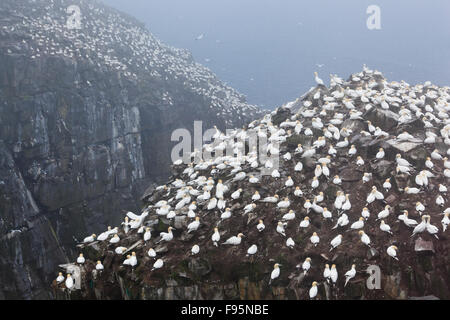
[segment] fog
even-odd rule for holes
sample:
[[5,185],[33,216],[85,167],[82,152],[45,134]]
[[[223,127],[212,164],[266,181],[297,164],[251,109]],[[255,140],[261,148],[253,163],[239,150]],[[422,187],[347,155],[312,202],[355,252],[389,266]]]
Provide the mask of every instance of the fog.
[[[133,16],[145,23],[152,33],[164,42],[173,46],[190,50],[196,61],[207,66],[223,80],[247,96],[249,102],[267,108],[273,108],[296,98],[314,85],[313,72],[318,71],[320,76],[327,82],[330,72],[346,78],[352,73],[360,70],[363,62],[372,68],[382,71],[389,80],[404,80],[412,84],[429,80],[439,85],[449,85],[450,76],[450,0],[421,1],[401,0],[352,1],[346,0],[323,0],[311,1],[289,0],[106,0],[104,2]],[[369,30],[366,23],[369,16],[366,12],[368,5],[379,5],[381,30]]]

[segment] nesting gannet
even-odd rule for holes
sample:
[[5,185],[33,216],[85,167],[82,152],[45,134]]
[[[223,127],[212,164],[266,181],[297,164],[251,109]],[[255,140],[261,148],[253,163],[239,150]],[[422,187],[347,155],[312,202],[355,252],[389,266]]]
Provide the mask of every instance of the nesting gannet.
[[240,232],[237,236],[233,236],[226,240],[223,244],[230,245],[239,245],[241,243],[242,237],[244,237],[245,236],[241,233]]
[[66,277],[65,284],[66,288],[70,289],[69,290],[73,288],[74,284],[74,281],[72,277],[71,278],[71,274],[67,274],[67,279]]
[[346,286],[349,281],[350,280],[355,277],[356,273],[356,266],[357,265],[353,264],[350,270],[345,273],[346,280],[344,286],[345,288]]
[[89,243],[94,241],[96,237],[95,233],[94,235],[93,233],[92,235],[85,238],[84,237],[83,243]]
[[188,233],[195,231],[199,228],[200,224],[200,219],[201,218],[197,217],[196,216],[195,221],[191,222],[187,227],[188,231]]
[[380,228],[381,230],[390,234],[393,234],[391,230],[390,226],[385,223],[384,220],[381,220]]
[[361,217],[357,220],[359,221],[354,222],[350,227],[350,229],[354,230],[358,230],[363,228],[364,226],[364,219],[365,218]]
[[276,230],[277,232],[278,233],[284,236],[286,236],[284,227],[286,226],[286,223],[284,223],[280,221],[277,224]]
[[200,250],[200,248],[197,244],[195,245],[191,248],[191,254],[194,255],[198,254]]
[[95,266],[96,270],[100,271],[104,269],[104,267],[102,263],[100,262],[102,261],[97,261],[96,268]]
[[439,239],[437,235],[437,234],[439,231],[439,229],[435,226],[430,223],[431,216],[427,215],[426,216],[426,229],[428,233],[434,235],[435,237],[435,238]]
[[144,241],[149,241],[151,238],[151,232],[149,227],[148,227],[144,230],[146,230],[143,236]]
[[426,229],[426,220],[427,216],[423,214],[421,223],[420,223],[415,227],[411,236],[412,238],[415,234],[424,232]]
[[168,232],[160,232],[160,235],[161,239],[156,243],[159,243],[163,241],[169,242],[170,241],[173,239],[173,235],[172,230],[176,230],[172,227],[168,227]]
[[332,239],[330,243],[331,247],[329,251],[331,251],[337,247],[342,243],[342,235],[340,234],[338,235],[334,238]]
[[110,242],[111,244],[115,244],[119,242],[120,240],[119,236],[116,234],[110,239],[109,243]]
[[217,227],[215,227],[214,230],[214,232],[211,238],[213,242],[214,246],[218,247],[218,243],[220,240],[220,234]]
[[449,220],[450,213],[446,212],[448,213],[444,213],[444,216],[442,220],[441,221],[442,226],[443,228],[443,232],[445,232],[447,228],[450,223],[450,218]]
[[159,269],[163,267],[164,263],[165,262],[161,259],[157,259],[153,265],[152,269],[150,270],[152,271],[156,269]]
[[387,254],[393,258],[398,261],[397,254],[397,252],[398,248],[396,246],[392,245],[387,248]]
[[310,223],[310,221],[308,220],[310,220],[308,216],[307,216],[300,222],[299,227],[301,228],[305,228],[309,227]]
[[390,208],[392,208],[388,205],[386,205],[384,209],[378,213],[378,216],[376,220],[379,220],[384,219],[388,217],[390,213]]
[[246,256],[252,255],[256,254],[257,250],[257,245],[253,244],[252,247],[251,245],[247,251],[247,255]]
[[280,273],[280,268],[279,268],[281,265],[277,263],[274,266],[274,268],[272,272],[271,273],[271,278],[269,282],[269,284],[275,279],[279,277]]
[[154,249],[153,248],[149,248],[148,252],[147,250],[147,255],[152,258],[155,258],[156,257],[156,253]]
[[79,264],[83,264],[85,263],[85,259],[82,253],[80,253],[78,258],[77,259],[77,263]]
[[59,284],[63,282],[65,278],[64,277],[62,273],[63,272],[59,272],[58,277],[56,279],[57,283]]
[[360,237],[361,242],[370,247],[371,240],[370,239],[368,235],[362,230],[361,230],[357,233],[361,236]]
[[317,295],[318,291],[317,284],[318,283],[314,281],[312,284],[312,286],[309,291],[309,295],[310,299],[314,299]]

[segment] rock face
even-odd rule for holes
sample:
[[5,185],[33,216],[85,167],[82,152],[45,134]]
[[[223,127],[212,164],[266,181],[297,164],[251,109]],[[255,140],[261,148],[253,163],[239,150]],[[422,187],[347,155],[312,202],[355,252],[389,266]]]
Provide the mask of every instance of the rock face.
[[[58,263],[74,255],[73,246],[82,235],[119,222],[123,210],[140,210],[140,198],[145,189],[169,175],[170,151],[173,145],[170,140],[172,131],[178,128],[192,129],[195,120],[203,121],[203,129],[216,125],[220,128],[240,126],[255,118],[260,112],[257,108],[246,104],[244,97],[222,83],[209,70],[194,62],[188,52],[166,46],[156,39],[137,21],[96,1],[2,0],[0,4],[0,190],[0,298],[50,298],[51,294],[48,284]],[[71,4],[80,7],[81,29],[68,29],[67,22],[71,15],[66,10]]]
[[[121,227],[117,230],[120,240],[116,245],[107,239],[78,245],[78,249],[87,258],[85,263],[77,266],[81,269],[80,290],[70,290],[62,283],[52,282],[56,295],[62,299],[307,299],[313,282],[318,282],[318,299],[450,299],[448,230],[443,229],[443,212],[450,213],[448,188],[450,180],[450,164],[444,155],[449,154],[450,136],[449,111],[450,87],[439,88],[430,84],[411,86],[404,83],[388,83],[379,72],[366,69],[345,81],[337,79],[330,89],[320,85],[298,100],[249,125],[245,134],[266,132],[271,139],[280,141],[278,176],[260,174],[268,162],[254,163],[258,158],[250,148],[244,158],[221,157],[200,164],[173,166],[174,174],[167,183],[146,195],[147,206],[141,218],[127,213],[135,227],[127,231]],[[242,129],[224,136],[219,135],[212,145],[204,146],[205,150],[226,144],[236,146],[235,138],[244,134]],[[426,225],[426,215],[435,229],[429,225],[417,234],[401,219],[402,215]],[[397,146],[404,138],[407,131],[413,141],[420,139],[423,143],[412,149]],[[214,202],[222,193],[232,216],[226,218]],[[335,265],[339,277],[335,283],[323,275],[326,264]],[[362,217],[363,208],[367,208],[371,216],[363,218],[363,228],[349,228]],[[261,198],[274,197],[274,203],[252,200],[257,190]],[[244,235],[236,246],[223,243],[232,236],[238,237]],[[354,263],[356,274],[346,285],[346,275]],[[138,260],[133,268],[124,261],[133,253]],[[201,223],[197,230],[188,233],[196,215]],[[281,265],[280,275],[271,280],[271,275],[277,263]],[[214,245],[212,238],[216,226],[220,235],[218,246]],[[342,242],[334,250],[330,243],[340,234]],[[403,173],[398,164],[405,167],[405,161],[410,162],[410,174]],[[417,182],[425,173],[430,177],[426,186]],[[371,239],[369,245],[362,243],[361,230]],[[310,239],[315,231],[321,241],[315,246]],[[170,233],[173,226],[172,240],[162,241],[165,232]],[[348,195],[348,207],[346,198],[336,202],[338,192]],[[144,242],[143,233],[148,227],[152,237]],[[309,257],[311,268],[304,272],[302,265]],[[434,168],[427,167],[425,161],[431,154]],[[154,269],[156,258],[165,262],[161,268]],[[246,251],[254,244],[258,251],[251,256]],[[381,229],[381,220],[390,227],[390,233]],[[256,228],[261,219],[266,227],[262,232]],[[191,250],[195,244],[200,247],[199,253],[192,255]],[[321,174],[328,167],[330,177],[317,173],[319,164]],[[294,248],[287,247],[286,238],[293,239]],[[104,270],[96,270],[97,261],[103,264]],[[369,280],[368,270],[379,276]],[[397,256],[393,258],[387,249],[396,250]],[[314,177],[318,177],[319,186],[313,187]],[[416,205],[419,201],[425,206],[424,212]],[[331,156],[330,146],[335,146],[336,154]],[[151,248],[155,250],[156,257],[148,255]],[[378,156],[380,148],[384,148],[384,156]],[[284,216],[293,209],[294,217]],[[416,187],[419,193],[407,193]],[[281,222],[285,235],[277,227]],[[357,150],[355,154],[348,154],[353,147]],[[383,217],[381,212],[387,208],[387,215]],[[326,207],[332,218],[324,214]],[[392,186],[384,185],[388,178]],[[377,198],[369,199],[373,191]],[[281,204],[288,198],[287,207]],[[244,179],[236,179],[244,172]],[[210,190],[210,198],[203,196]],[[295,182],[289,186],[289,177]],[[250,182],[252,176],[259,180]],[[318,117],[324,126],[318,125]],[[346,214],[347,224],[342,222]],[[342,144],[346,138],[349,145]],[[117,251],[118,246],[126,249]]]

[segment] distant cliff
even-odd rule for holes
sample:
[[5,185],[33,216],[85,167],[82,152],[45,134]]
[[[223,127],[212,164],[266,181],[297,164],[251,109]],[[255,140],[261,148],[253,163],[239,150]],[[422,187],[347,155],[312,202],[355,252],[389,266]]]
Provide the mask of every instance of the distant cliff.
[[[261,114],[257,108],[246,104],[244,97],[222,83],[209,70],[194,62],[188,52],[166,46],[154,37],[137,21],[96,1],[66,0],[1,0],[0,6],[0,298],[51,298],[49,286],[58,264],[74,257],[73,247],[79,237],[120,222],[123,210],[140,210],[140,198],[146,188],[169,175],[170,153],[171,148],[170,135],[175,128],[192,129],[194,120],[202,120],[205,129],[216,125],[221,128],[241,126]],[[72,29],[67,26],[68,14],[66,10],[71,5],[79,5],[81,29]]]

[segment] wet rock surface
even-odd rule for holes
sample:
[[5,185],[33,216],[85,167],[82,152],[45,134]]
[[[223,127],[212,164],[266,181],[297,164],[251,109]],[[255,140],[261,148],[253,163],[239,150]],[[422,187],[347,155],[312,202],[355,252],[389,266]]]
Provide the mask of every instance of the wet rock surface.
[[[170,175],[171,132],[179,127],[192,131],[194,121],[202,120],[204,130],[216,125],[220,128],[240,126],[253,119],[259,112],[258,108],[246,104],[243,96],[223,84],[207,68],[195,63],[188,52],[166,46],[153,36],[136,20],[96,1],[1,0],[0,5],[0,237],[0,298],[52,298],[52,293],[48,284],[53,279],[56,264],[75,257],[74,246],[83,235],[119,222],[127,210],[140,211],[140,199],[146,189]],[[69,5],[78,5],[82,15],[82,29],[70,31],[65,24],[69,14],[65,11]]]
[[[433,96],[433,92],[441,92],[447,103],[441,105],[448,111],[449,89],[428,85],[411,87],[397,83],[388,83],[380,73],[364,71],[332,89],[320,86],[260,121],[255,122],[247,129],[268,127],[283,136],[278,130],[285,122],[294,121],[292,127],[286,129],[284,141],[279,148],[281,177],[263,176],[259,174],[261,167],[253,168],[250,160],[240,164],[240,169],[236,170],[237,164],[220,169],[210,164],[197,170],[195,166],[180,165],[174,168],[174,174],[166,184],[146,195],[148,217],[143,224],[151,229],[151,240],[134,247],[138,263],[134,268],[123,264],[127,254],[116,254],[113,249],[117,247],[104,240],[80,245],[79,250],[88,258],[82,266],[81,290],[69,290],[62,284],[53,283],[55,294],[62,299],[307,299],[313,281],[318,281],[318,299],[450,299],[449,248],[448,230],[444,232],[441,225],[444,210],[449,210],[449,192],[436,190],[438,184],[448,186],[450,180],[444,173],[444,160],[433,160],[433,169],[425,168],[425,158],[415,158],[415,149],[400,149],[388,141],[395,139],[406,130],[417,139],[423,139],[426,132],[434,132],[442,141],[448,121],[433,121],[434,126],[426,128],[422,125],[399,124],[399,113],[404,111],[401,104],[390,101],[390,111],[386,113],[378,99],[381,93],[393,99],[412,92],[418,97]],[[306,115],[315,107],[316,118],[325,105],[323,97],[342,90],[353,96],[351,100],[356,110],[361,112],[361,119],[350,119],[350,112],[339,97],[333,110],[321,113],[320,117],[325,126],[336,119],[336,113],[342,113],[347,124],[361,129],[348,133],[348,138],[358,151],[353,157],[348,154],[350,146],[339,149],[328,165],[330,177],[319,176],[319,186],[314,189],[311,184],[319,158],[326,158],[330,144],[335,145],[337,141],[327,138],[325,146],[316,148],[316,154],[305,158],[296,152],[297,144],[291,141],[302,141],[305,151],[323,135],[322,130],[313,129],[313,136],[305,137],[304,132],[294,133],[295,120],[299,120],[305,128],[311,128],[312,119]],[[223,210],[207,208],[211,200],[197,200],[195,215],[200,217],[200,227],[189,234],[186,226],[194,220],[187,217],[187,205],[179,209],[174,209],[180,198],[176,199],[177,193],[192,188],[202,194],[202,188],[211,183],[211,199],[216,193],[220,178],[229,189],[224,198],[232,213],[230,219],[221,219]],[[409,211],[409,218],[420,222],[422,215],[429,215],[431,223],[438,227],[437,237],[426,231],[412,236],[413,229],[397,218],[405,211]],[[363,243],[357,230],[351,230],[349,226],[360,219],[364,206],[370,211],[370,216],[364,220],[363,232],[371,238],[370,246]],[[173,240],[164,243],[165,249],[153,258],[147,254],[148,250],[160,246],[161,232],[166,232],[169,226],[175,227]],[[136,229],[126,233],[119,227],[120,246],[128,247],[143,237]],[[367,285],[369,265],[380,269],[380,288],[371,290]],[[332,219],[325,219],[321,214],[304,206],[308,199],[312,204],[319,194],[325,198],[315,204],[332,212]],[[445,143],[423,144],[419,146],[428,157],[436,148],[442,156],[447,153],[449,141]],[[339,210],[334,206],[337,190],[347,194],[352,208]],[[173,220],[157,214],[160,201],[167,201],[177,217]],[[335,284],[323,277],[325,264],[335,265],[339,275]],[[427,187],[416,186],[415,176],[426,169],[433,174]],[[295,218],[284,225],[286,236],[281,235],[276,227],[290,208],[295,212]],[[397,171],[398,154],[413,164],[410,175]],[[355,91],[369,84],[373,90],[369,107]],[[390,233],[381,230],[378,214],[390,204],[389,215],[383,219],[391,228]],[[239,233],[245,235],[238,246],[223,245],[224,240]],[[251,200],[256,190],[262,198],[277,195],[276,204]],[[384,198],[368,203],[367,198],[375,186]],[[333,228],[344,210],[348,216],[349,225]],[[350,270],[352,264],[356,264],[356,274],[345,287],[345,273]],[[330,251],[330,243],[339,233],[343,236],[341,245]],[[367,118],[385,134],[369,134]],[[219,228],[220,238],[219,245],[215,246],[211,238],[215,227]],[[280,264],[280,276],[270,281],[275,262]],[[311,267],[305,274],[301,267],[307,257],[311,258]],[[289,208],[281,208],[276,205],[287,196],[290,202]],[[314,231],[321,239],[316,247],[309,241]],[[389,255],[386,249],[395,245],[398,260]],[[241,181],[232,180],[239,171],[246,172],[246,177]],[[159,269],[152,269],[157,258],[164,260],[164,266]],[[95,267],[97,259],[102,262],[105,269],[97,274]],[[258,249],[255,255],[248,255],[246,251],[254,243]],[[309,216],[310,227],[300,228],[299,223]],[[420,189],[418,194],[406,194],[405,187]],[[257,230],[258,219],[264,220],[265,229],[261,232]],[[381,160],[375,157],[380,147],[384,148],[385,155]],[[245,213],[243,208],[252,202],[256,205],[251,212]],[[241,187],[242,191],[238,198],[232,199],[229,195]],[[293,248],[286,247],[286,237],[291,237],[295,244]],[[423,213],[417,210],[416,205],[419,200],[426,208]],[[249,175],[256,175],[260,180],[256,183],[249,183]],[[284,185],[289,175],[295,183],[290,187]],[[197,255],[190,252],[194,244],[201,248]],[[335,174],[342,178],[341,185],[333,182]],[[384,183],[387,178],[391,179],[391,188],[385,189]],[[364,173],[372,173],[370,181],[363,181]],[[303,171],[294,170],[299,161],[303,163]],[[302,195],[294,196],[296,186],[300,187]],[[356,164],[357,156],[362,156],[364,164]],[[444,204],[437,204],[436,199],[441,194]],[[288,152],[293,157],[289,160],[284,157]],[[204,177],[204,183],[200,184],[198,177]]]

